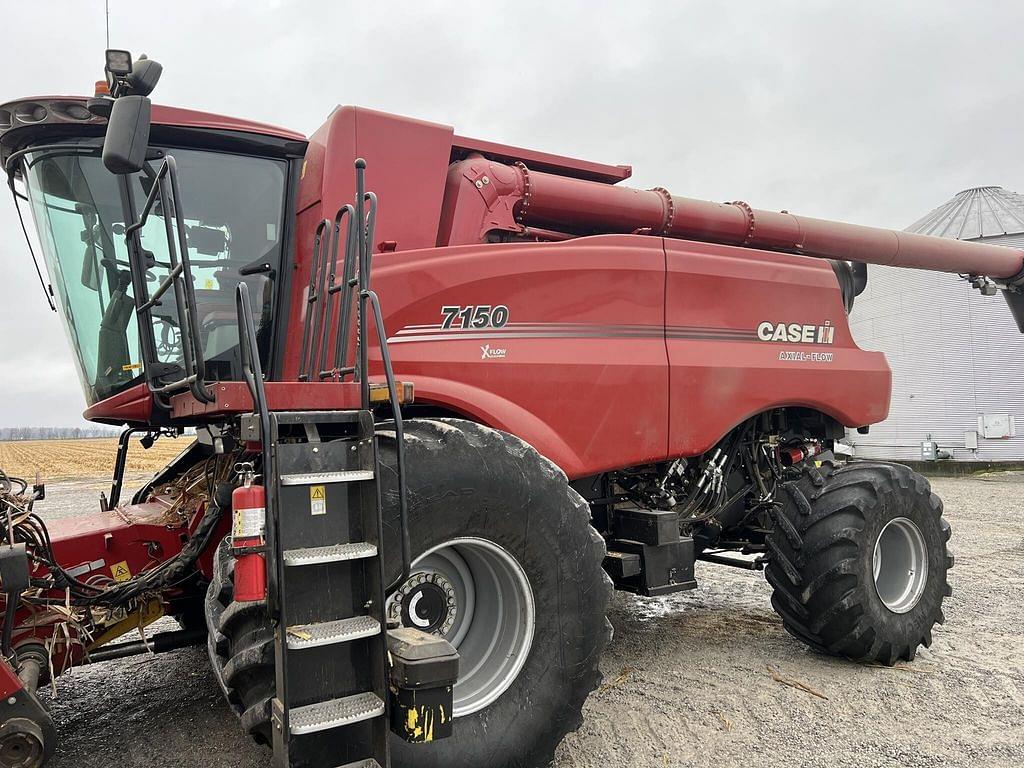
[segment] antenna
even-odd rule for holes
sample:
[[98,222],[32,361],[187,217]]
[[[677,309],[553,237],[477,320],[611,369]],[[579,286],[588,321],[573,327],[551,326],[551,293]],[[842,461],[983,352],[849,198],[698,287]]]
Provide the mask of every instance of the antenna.
[[105,16],[106,38],[106,49],[110,49],[110,17],[109,0],[105,0]]

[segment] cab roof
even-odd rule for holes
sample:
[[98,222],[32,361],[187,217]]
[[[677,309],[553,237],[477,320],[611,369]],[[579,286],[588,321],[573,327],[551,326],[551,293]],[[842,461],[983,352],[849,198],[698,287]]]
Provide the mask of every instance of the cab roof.
[[[5,145],[18,141],[14,136],[29,128],[105,124],[105,118],[94,116],[85,108],[88,97],[80,96],[38,96],[14,100],[0,105],[0,141]],[[154,104],[152,114],[152,124],[164,126],[220,130],[257,134],[292,141],[306,142],[306,136],[295,131],[259,122],[188,109]]]

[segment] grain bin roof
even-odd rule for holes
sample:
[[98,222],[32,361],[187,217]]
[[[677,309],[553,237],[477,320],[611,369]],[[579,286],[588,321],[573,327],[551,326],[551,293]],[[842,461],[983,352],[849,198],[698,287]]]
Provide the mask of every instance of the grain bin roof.
[[1024,196],[997,186],[972,187],[960,192],[952,199],[932,211],[907,228],[908,232],[966,240],[1024,233]]

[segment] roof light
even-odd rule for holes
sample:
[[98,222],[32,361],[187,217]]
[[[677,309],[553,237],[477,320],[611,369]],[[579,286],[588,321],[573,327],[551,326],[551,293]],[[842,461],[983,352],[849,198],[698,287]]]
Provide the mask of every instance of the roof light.
[[125,50],[120,50],[108,49],[106,52],[106,70],[116,76],[126,76],[132,72],[132,60],[130,52]]

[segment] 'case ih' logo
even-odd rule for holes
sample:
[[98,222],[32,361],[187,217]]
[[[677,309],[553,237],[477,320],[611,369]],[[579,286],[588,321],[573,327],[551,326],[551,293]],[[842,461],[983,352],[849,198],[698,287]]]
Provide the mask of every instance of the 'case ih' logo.
[[758,325],[757,334],[760,340],[770,342],[776,342],[830,344],[834,343],[834,334],[835,328],[828,320],[822,325],[810,325],[793,323],[789,324],[782,323],[776,324],[766,320]]

